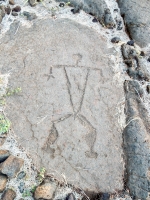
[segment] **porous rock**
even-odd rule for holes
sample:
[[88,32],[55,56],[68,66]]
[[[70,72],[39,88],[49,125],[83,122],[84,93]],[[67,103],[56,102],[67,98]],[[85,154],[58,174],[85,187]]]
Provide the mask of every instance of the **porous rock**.
[[2,195],[2,196],[1,200],[14,200],[16,196],[16,192],[15,191],[11,189],[7,189]]
[[22,166],[24,162],[23,159],[16,157],[12,155],[11,155],[7,158],[9,159],[7,159],[2,163],[1,168],[1,172],[6,175],[10,178],[12,178],[16,176],[16,175],[20,170],[20,169]]
[[57,187],[55,183],[51,182],[52,183],[46,183],[42,184],[36,188],[34,195],[35,199],[38,199],[36,200],[43,198],[43,199],[48,200],[52,199],[55,192],[56,188]]

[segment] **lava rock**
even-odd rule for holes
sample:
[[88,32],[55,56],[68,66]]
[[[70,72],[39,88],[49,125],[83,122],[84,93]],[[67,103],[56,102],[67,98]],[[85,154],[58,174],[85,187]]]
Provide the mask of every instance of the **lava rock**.
[[108,193],[103,193],[101,196],[100,200],[109,200],[110,196]]
[[144,51],[141,51],[140,56],[145,56],[145,55]]
[[146,60],[149,62],[150,62],[150,57]]
[[29,4],[33,7],[34,6],[36,6],[37,2],[36,0],[28,0]]
[[97,22],[99,21],[95,18],[91,21],[93,22]]
[[5,161],[10,155],[9,151],[7,150],[0,150],[0,163]]
[[23,194],[25,187],[25,183],[23,182],[22,181],[18,187],[21,194],[22,192]]
[[56,184],[52,182],[48,182],[50,183],[46,183],[42,184],[36,188],[34,195],[35,199],[42,199],[40,198],[45,199],[52,199],[55,191],[56,189]]
[[76,199],[73,193],[70,193],[66,198],[66,200],[76,200]]
[[118,12],[118,9],[114,9],[114,12]]
[[14,200],[16,197],[16,195],[15,191],[14,191],[11,189],[7,189],[3,194],[1,200]]
[[12,11],[16,12],[20,12],[21,11],[21,7],[19,6],[17,6],[13,8]]
[[111,42],[114,43],[119,43],[117,42],[121,41],[119,37],[115,37],[111,39]]
[[27,174],[23,171],[22,171],[18,174],[17,179],[18,180],[23,179],[26,175]]
[[105,10],[104,21],[105,25],[107,28],[111,28],[115,27],[115,23],[113,19],[109,9],[107,9]]
[[13,11],[12,14],[14,16],[18,16],[18,13]]
[[60,7],[64,7],[66,5],[64,3],[60,3],[59,6]]
[[19,158],[12,155],[11,155],[2,163],[1,168],[1,170],[0,171],[4,174],[8,176],[10,178],[14,178],[20,170],[20,169],[22,166],[24,162],[24,160]]
[[122,25],[122,21],[119,21],[117,25],[117,30],[122,30],[123,26]]
[[146,89],[148,94],[150,94],[150,85],[147,85]]
[[7,181],[7,176],[2,174],[0,174],[0,193],[4,191],[6,187]]
[[127,42],[128,45],[133,46],[134,46],[134,40],[131,40]]
[[24,10],[23,15],[27,17],[27,20],[32,21],[32,20],[37,18],[36,14],[25,11]]
[[6,6],[8,7],[5,7],[5,12],[9,15],[11,13],[11,9],[10,6]]

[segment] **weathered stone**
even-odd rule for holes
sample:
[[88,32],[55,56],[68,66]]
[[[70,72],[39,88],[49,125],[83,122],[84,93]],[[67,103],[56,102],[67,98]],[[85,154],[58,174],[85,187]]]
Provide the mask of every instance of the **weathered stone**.
[[129,189],[130,193],[133,198],[140,199],[146,199],[148,198],[149,186],[149,179],[148,175],[150,167],[150,148],[149,150],[150,142],[149,134],[150,130],[150,119],[146,110],[140,99],[140,97],[143,91],[142,90],[139,85],[137,81],[126,81],[125,83],[126,105],[127,125],[124,131],[124,148],[126,155],[126,171],[127,173],[126,178],[127,186]]
[[[9,71],[11,66],[14,72],[11,76],[9,83],[13,88],[22,87],[22,94],[7,98],[8,109],[6,111],[12,123],[12,127],[23,147],[28,148],[34,161],[39,168],[45,166],[47,171],[52,173],[51,169],[57,169],[58,172],[63,174],[76,185],[80,186],[85,190],[108,192],[123,189],[124,162],[122,158],[122,137],[120,125],[114,113],[118,113],[118,104],[124,96],[123,86],[114,79],[113,63],[110,59],[111,55],[114,55],[114,49],[107,48],[107,40],[95,31],[87,27],[67,19],[60,19],[54,20],[49,18],[44,20],[33,20],[33,27],[27,28],[20,25],[16,35],[13,25],[8,33],[1,42],[0,49],[1,70],[3,73]],[[14,49],[13,56],[10,56],[10,42]]]
[[7,189],[3,194],[1,198],[1,200],[14,200],[16,196],[16,192],[11,189]]
[[12,155],[10,156],[2,163],[1,167],[1,171],[4,175],[5,174],[10,178],[12,178],[16,176],[16,175],[20,170],[20,169],[22,166],[24,162],[23,160],[19,158]]
[[26,175],[27,174],[23,171],[21,171],[17,176],[17,178],[18,180],[23,179]]
[[8,7],[5,7],[5,12],[9,15],[11,13],[11,9],[10,6],[6,6]]
[[15,1],[13,0],[9,0],[9,4],[11,5],[15,5]]
[[124,19],[126,23],[128,29],[130,33],[130,35],[135,41],[138,44],[142,47],[144,47],[150,43],[150,11],[150,4],[149,0],[119,0],[117,1],[121,10],[121,14],[124,15]]
[[[108,14],[108,10],[109,10],[107,5],[105,1],[106,0],[96,0],[98,1],[92,0],[70,0],[69,2],[76,8],[72,9],[72,11],[74,14],[79,12],[82,9],[86,12],[91,14],[95,16],[102,24],[105,22],[105,25],[108,27],[114,27],[115,25],[115,23],[110,12]],[[64,0],[64,2],[68,2],[68,0]],[[62,0],[56,0],[59,2]]]
[[10,154],[8,150],[0,150],[0,163],[4,161],[8,158]]
[[4,191],[6,187],[7,181],[7,176],[0,174],[0,193]]
[[27,20],[31,21],[32,20],[37,18],[36,14],[34,13],[32,13],[25,11],[24,10],[23,15],[27,17]]
[[33,7],[34,6],[36,6],[37,2],[37,0],[28,0],[29,4]]
[[42,184],[36,188],[34,195],[35,199],[37,199],[37,200],[42,198],[43,199],[48,200],[52,199],[56,189],[56,184],[52,182],[50,183],[46,183]]
[[16,6],[11,10],[15,12],[20,12],[21,11],[21,7],[20,6]]
[[111,42],[113,43],[117,43],[122,40],[118,37],[115,37],[111,39]]
[[13,11],[11,14],[14,16],[18,16],[18,13]]

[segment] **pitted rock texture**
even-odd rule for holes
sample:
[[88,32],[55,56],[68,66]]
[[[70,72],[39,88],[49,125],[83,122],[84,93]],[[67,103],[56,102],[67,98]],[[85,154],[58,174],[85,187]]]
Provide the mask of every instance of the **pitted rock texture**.
[[[106,4],[105,0],[74,0],[70,0],[70,5],[73,6],[74,6],[73,12],[74,14],[80,12],[80,11],[82,8],[85,12],[95,16],[101,23],[106,25],[106,27],[111,28],[115,27],[115,22],[109,9],[108,8],[107,4]],[[62,0],[67,3],[68,1],[69,0]],[[61,0],[57,0],[58,2],[62,2]]]
[[112,192],[123,189],[123,183],[124,163],[122,159],[122,133],[117,116],[118,103],[120,102],[124,95],[123,87],[112,80],[115,73],[114,74],[111,60],[109,59],[112,54],[115,54],[114,49],[108,49],[106,40],[93,30],[68,19],[60,19],[58,20],[47,19],[35,21],[31,28],[20,27],[16,35],[13,26],[10,31],[3,40],[0,47],[1,53],[0,57],[2,73],[11,70],[11,78],[9,84],[11,88],[22,87],[22,93],[8,98],[6,111],[9,117],[12,122],[13,128],[18,137],[20,144],[28,149],[35,163],[39,167],[46,167],[49,172],[56,171],[56,174],[64,173],[69,183],[76,184],[86,190],[106,192]]
[[117,1],[121,10],[121,13],[124,18],[125,23],[129,32],[130,36],[134,39],[136,43],[142,47],[143,47],[147,46],[150,42],[150,2],[149,0],[119,0]]
[[125,83],[126,101],[126,106],[127,124],[126,128],[125,128],[123,136],[124,136],[124,147],[126,158],[126,167],[127,177],[126,175],[127,186],[133,198],[142,199],[142,200],[149,199],[150,183],[150,134],[149,136],[150,130],[150,119],[147,112],[142,103],[141,98],[143,94],[143,90],[140,87],[139,83],[136,81],[126,81]]

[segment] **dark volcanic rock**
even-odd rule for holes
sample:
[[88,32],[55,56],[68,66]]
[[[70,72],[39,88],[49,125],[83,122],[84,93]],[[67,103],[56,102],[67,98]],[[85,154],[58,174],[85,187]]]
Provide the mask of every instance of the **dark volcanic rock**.
[[115,37],[111,39],[111,42],[113,43],[117,43],[122,40],[118,37]]
[[142,47],[145,47],[149,42],[150,44],[150,4],[149,0],[118,0],[118,3],[121,10],[121,13],[124,17],[124,19],[126,23],[128,31],[129,31],[130,35],[135,41],[138,44]]
[[20,170],[20,169],[22,166],[24,162],[23,160],[12,155],[8,157],[9,158],[5,160],[1,166],[1,171],[4,175],[5,174],[10,178],[12,178],[16,176],[16,175]]
[[8,158],[10,154],[8,150],[0,150],[0,163],[4,161]]
[[14,200],[16,196],[15,190],[14,192],[12,189],[7,189],[3,194],[1,200]]
[[11,9],[10,6],[6,6],[8,7],[5,7],[5,12],[9,15],[11,13]]
[[137,81],[126,81],[125,84],[126,103],[126,107],[127,125],[123,132],[124,142],[124,148],[126,156],[126,174],[127,172],[126,179],[127,186],[129,189],[130,193],[133,198],[140,199],[147,199],[150,184],[149,180],[150,166],[150,148],[149,150],[150,140],[149,136],[150,128],[150,119],[149,119],[147,111],[143,105],[140,99],[140,95],[141,97],[143,92],[139,85]]
[[13,8],[12,11],[16,12],[20,12],[21,11],[21,7],[19,6],[17,6]]

